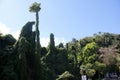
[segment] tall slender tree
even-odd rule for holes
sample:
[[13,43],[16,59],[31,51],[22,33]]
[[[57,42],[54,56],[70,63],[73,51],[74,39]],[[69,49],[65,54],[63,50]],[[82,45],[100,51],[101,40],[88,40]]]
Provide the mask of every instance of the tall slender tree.
[[41,45],[40,44],[39,33],[40,33],[38,28],[39,24],[39,17],[38,12],[42,9],[40,7],[40,3],[35,2],[30,6],[29,11],[32,12],[36,13],[36,34],[35,38],[36,42],[36,46],[35,50],[36,48],[35,53],[36,54],[35,57],[36,57],[35,60],[35,65],[34,76],[34,80],[40,80],[41,76],[40,75],[40,67],[41,69],[40,59]]
[[50,51],[53,50],[54,50],[55,46],[54,38],[54,34],[52,32],[50,35],[50,45],[49,43],[50,47]]
[[30,6],[29,11],[32,12],[36,13],[36,53],[39,53],[40,45],[39,33],[40,34],[38,27],[39,25],[39,17],[38,12],[42,9],[40,7],[40,3],[35,2]]

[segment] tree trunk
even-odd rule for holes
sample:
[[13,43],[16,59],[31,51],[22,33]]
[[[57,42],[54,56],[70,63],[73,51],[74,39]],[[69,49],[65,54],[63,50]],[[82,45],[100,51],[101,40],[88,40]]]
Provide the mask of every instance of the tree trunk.
[[36,12],[36,53],[38,54],[40,51],[40,44],[39,33],[40,35],[38,27],[39,25],[39,19],[38,12]]
[[35,67],[35,74],[34,77],[35,75],[34,80],[40,80],[40,53],[41,49],[39,35],[39,28],[38,30],[39,22],[39,16],[37,11],[36,13],[36,37],[35,41],[36,39],[36,44],[35,57],[36,57],[35,64],[36,64]]

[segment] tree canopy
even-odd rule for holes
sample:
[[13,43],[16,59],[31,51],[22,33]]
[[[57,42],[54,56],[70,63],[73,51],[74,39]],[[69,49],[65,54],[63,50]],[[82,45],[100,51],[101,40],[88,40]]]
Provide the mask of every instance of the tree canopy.
[[39,12],[41,8],[40,7],[41,4],[36,2],[35,2],[30,6],[29,11],[32,12]]

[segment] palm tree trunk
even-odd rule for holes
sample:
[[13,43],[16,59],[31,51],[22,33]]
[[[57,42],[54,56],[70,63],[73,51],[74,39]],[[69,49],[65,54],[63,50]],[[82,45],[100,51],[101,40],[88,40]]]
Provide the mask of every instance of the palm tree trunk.
[[36,12],[36,52],[39,53],[40,46],[40,42],[39,35],[40,34],[39,31],[38,27],[39,25],[39,19],[38,12]]
[[40,80],[40,50],[41,52],[40,48],[41,49],[40,45],[39,32],[38,25],[39,27],[39,16],[37,11],[36,13],[36,53],[35,51],[36,55],[34,56],[36,56],[35,65],[36,63],[35,68],[35,75],[34,80]]

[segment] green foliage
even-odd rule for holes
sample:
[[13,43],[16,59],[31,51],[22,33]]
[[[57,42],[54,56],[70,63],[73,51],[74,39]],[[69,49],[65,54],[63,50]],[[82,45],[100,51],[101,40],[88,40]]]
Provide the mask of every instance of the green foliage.
[[[32,7],[30,7],[32,12],[37,12],[36,15],[36,31],[34,32],[32,31],[32,27],[34,23],[35,22],[29,22],[22,28],[20,36],[17,42],[16,41],[11,34],[3,36],[0,32],[0,80],[56,80],[78,80],[80,79],[80,75],[86,74],[89,78],[93,78],[98,79],[97,75],[101,78],[100,74],[104,74],[103,75],[107,72],[118,72],[118,71],[120,67],[120,57],[119,53],[120,47],[120,35],[107,33],[103,33],[97,34],[92,37],[86,37],[77,41],[74,37],[72,41],[66,44],[66,48],[64,48],[64,46],[61,42],[56,48],[54,40],[54,35],[52,32],[50,35],[50,41],[48,49],[44,48],[46,47],[39,48],[38,44],[39,43],[34,41],[39,41],[39,38],[35,38],[39,36],[38,25],[39,18],[38,13],[40,10],[40,4],[34,3]],[[34,54],[37,52],[39,54]],[[40,49],[40,52],[37,51]]]
[[82,53],[82,58],[85,60],[83,62],[84,64],[89,63],[94,63],[98,58],[98,53],[97,55],[98,51],[98,47],[96,43],[94,42],[90,42],[92,43],[89,43],[83,48]]
[[18,76],[19,79],[22,80],[28,80],[32,79],[37,80],[35,79],[39,80],[40,78],[40,56],[37,55],[39,54],[35,54],[35,32],[32,31],[32,27],[34,23],[35,22],[29,22],[24,26],[23,27],[18,41],[15,45],[15,50],[14,54],[17,54],[16,57],[17,55],[16,59],[17,57],[16,65],[17,67],[16,72]]
[[16,41],[16,39],[10,34],[5,35],[4,38],[7,39],[5,40],[9,42],[5,42],[9,45],[13,45]]
[[[68,58],[67,51],[64,49],[58,49],[58,54],[57,52],[56,57],[55,61],[56,59],[55,67],[56,65],[55,69],[57,74],[61,74],[62,73],[67,69],[68,65]],[[60,65],[59,66],[59,64],[60,64]]]
[[28,40],[32,35],[32,26],[36,23],[33,21],[29,22],[31,21],[28,22],[22,27],[20,35],[20,39],[22,37],[24,37]]
[[28,42],[27,41],[24,37],[21,37],[19,44],[18,53],[19,55],[18,68],[20,76],[19,75],[20,80],[28,80],[27,77],[27,67],[26,56],[26,52],[27,48],[26,50]]
[[91,69],[93,66],[93,64],[89,63],[86,64],[86,69]]
[[100,34],[96,34],[94,40],[100,47],[107,47],[113,44],[114,44],[115,40],[115,36],[117,36],[115,34],[107,33],[98,33]]
[[98,62],[97,60],[94,65],[94,68],[96,71],[104,73],[106,70],[106,66],[107,68],[106,64]]
[[56,48],[55,46],[54,37],[53,33],[51,33],[50,38],[50,40],[48,52],[45,56],[43,56],[41,60],[43,65],[45,65],[47,70],[46,69],[47,74],[45,75],[49,75],[47,76],[49,80],[54,80],[57,76],[58,75],[62,74],[68,67],[68,57],[66,49],[62,48]]
[[16,40],[12,37],[13,36],[9,34],[4,36],[2,35],[0,35],[0,80],[16,80],[17,78],[17,74],[15,73],[14,66],[14,59],[13,61],[14,57],[14,54],[11,52],[13,52],[12,48],[13,50],[13,44],[14,44]]
[[80,68],[80,74],[82,75],[86,75],[90,78],[91,78],[96,74],[96,70],[93,68],[93,64],[89,63],[85,64],[87,65],[81,65]]
[[82,61],[82,57],[79,53],[77,56],[78,64],[81,65],[81,64],[83,60]]
[[62,48],[54,50],[54,52],[52,53],[49,51],[46,56],[42,59],[43,63],[46,64],[48,71],[47,70],[48,74],[49,75],[51,76],[48,76],[49,78],[49,80],[53,80],[56,76],[57,78],[57,75],[62,74],[68,67],[67,68],[68,64],[67,51],[64,49],[60,49]]
[[94,63],[97,59],[98,61],[98,54],[94,54],[92,55],[87,58],[87,62],[92,63]]
[[0,48],[3,49],[14,44],[16,41],[16,39],[10,34],[6,34],[8,35],[3,35],[5,36],[1,35],[0,38]]
[[75,71],[74,70],[74,56],[72,54],[68,54],[68,70],[71,72]]
[[41,55],[44,56],[48,53],[47,49],[44,47],[42,47],[41,50]]
[[75,75],[73,75],[67,71],[64,72],[64,73],[59,76],[56,80],[74,80],[75,79],[74,76]]
[[92,78],[95,74],[96,73],[95,69],[88,69],[86,72],[87,76],[90,78]]
[[85,45],[94,41],[94,38],[92,37],[86,37],[82,39],[79,41],[79,42],[81,46],[82,49]]
[[50,51],[53,51],[55,48],[54,35],[52,32],[50,35],[50,40],[49,47]]
[[40,9],[40,3],[35,2],[30,6],[29,11],[32,12],[36,12],[40,11],[41,7]]
[[60,48],[64,48],[64,47],[63,43],[61,43],[57,46]]
[[83,57],[87,57],[92,55],[98,52],[98,47],[96,43],[94,42],[90,42],[92,43],[89,43],[84,47],[83,52]]

